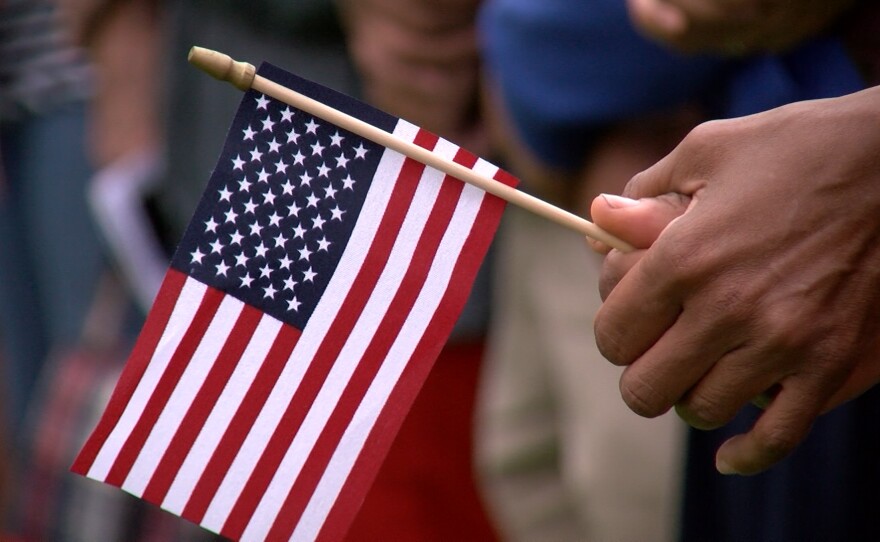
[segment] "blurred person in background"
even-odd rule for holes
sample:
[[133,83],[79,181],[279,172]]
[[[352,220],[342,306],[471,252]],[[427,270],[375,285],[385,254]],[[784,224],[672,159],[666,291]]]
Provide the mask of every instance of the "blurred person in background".
[[14,533],[13,522],[29,481],[23,465],[31,459],[30,432],[34,422],[40,378],[46,367],[65,351],[77,344],[106,263],[86,199],[86,186],[93,171],[86,145],[88,106],[94,87],[92,66],[84,50],[76,45],[54,1],[13,0],[0,3],[0,153],[3,173],[0,177],[0,342],[2,365],[4,426],[7,430],[4,446],[7,461],[6,500],[0,514],[0,532]]
[[[53,261],[32,272],[30,279],[44,291],[43,273],[60,281],[63,294],[55,293],[46,300],[17,300],[66,320],[64,339],[44,338],[41,364],[34,366],[32,386],[25,390],[27,412],[15,443],[17,459],[7,510],[10,535],[27,540],[86,540],[123,538],[127,528],[131,499],[113,499],[110,488],[102,488],[69,474],[69,467],[84,438],[85,427],[91,423],[105,400],[140,317],[132,308],[132,297],[123,285],[108,246],[106,232],[95,219],[94,180],[134,156],[154,151],[158,143],[156,79],[158,3],[145,1],[56,0],[49,2],[6,2],[2,8],[11,15],[6,27],[20,31],[8,35],[18,37],[20,58],[29,59],[46,47],[43,36],[52,36],[57,46],[31,65],[30,78],[45,85],[57,80],[82,84],[81,93],[66,108],[68,117],[76,113],[67,130],[49,127],[45,139],[54,149],[31,137],[18,140],[21,153],[39,165],[51,179],[27,172],[21,186],[35,185],[20,192],[43,200],[42,219],[53,226],[50,243],[34,243],[40,261]],[[105,505],[98,515],[80,514],[88,501],[79,490],[102,496]],[[23,337],[46,335],[52,330],[39,322],[18,321],[29,330]],[[114,531],[94,526],[119,524]],[[41,20],[52,32],[38,31]],[[42,182],[42,194],[32,192]]]
[[4,173],[0,187],[0,332],[4,354],[4,376],[8,393],[3,397],[12,435],[18,435],[43,364],[52,351],[76,343],[104,262],[97,235],[86,205],[85,188],[92,171],[85,145],[87,103],[93,87],[92,74],[86,54],[73,44],[52,1],[12,0],[0,3],[0,154]]
[[[156,270],[161,275],[206,183],[242,93],[205,76],[186,62],[188,48],[197,44],[216,48],[256,62],[263,58],[298,70],[301,74],[350,93],[354,88],[331,2],[323,0],[299,2],[162,2],[155,0],[58,0],[57,19],[87,54],[94,70],[88,79],[90,94],[83,101],[83,116],[89,120],[73,141],[92,161],[94,176],[87,171],[77,193],[86,218],[91,210],[114,269],[94,268],[90,278],[101,286],[87,298],[72,345],[44,368],[20,452],[28,458],[14,487],[12,534],[35,540],[206,540],[216,536],[114,488],[69,474],[69,466],[104,407],[154,295]],[[77,236],[75,241],[65,238],[66,246],[85,259],[89,238]],[[132,311],[132,300],[138,301],[139,311]]]
[[[618,369],[605,365],[592,337],[586,333],[601,302],[595,289],[602,261],[583,249],[583,236],[516,208],[509,208],[499,237],[491,344],[481,395],[479,426],[479,459],[484,489],[506,540],[675,540],[684,460],[684,426],[673,415],[650,421],[635,416],[620,402],[617,390]],[[661,50],[639,37],[630,25],[622,2],[596,0],[586,3],[569,1],[485,0],[479,21],[483,50],[487,114],[495,148],[503,163],[523,180],[523,189],[581,216],[587,216],[587,204],[597,192],[618,192],[631,175],[663,156],[687,130],[705,114],[700,93],[721,70],[710,59],[689,59]]]

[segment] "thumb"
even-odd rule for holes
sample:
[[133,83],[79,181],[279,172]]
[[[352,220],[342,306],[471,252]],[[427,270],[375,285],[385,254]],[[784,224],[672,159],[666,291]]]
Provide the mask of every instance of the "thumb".
[[691,201],[690,197],[675,193],[670,193],[655,197],[636,200],[609,194],[602,194],[594,199],[591,206],[591,216],[596,225],[611,234],[623,239],[637,248],[649,248],[670,223],[685,213]]

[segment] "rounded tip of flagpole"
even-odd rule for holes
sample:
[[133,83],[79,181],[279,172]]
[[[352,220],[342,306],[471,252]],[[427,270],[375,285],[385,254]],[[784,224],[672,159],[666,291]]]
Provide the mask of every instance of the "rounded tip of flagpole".
[[241,90],[246,90],[250,88],[255,76],[255,67],[248,63],[235,61],[228,55],[204,47],[193,46],[188,53],[188,61],[192,64],[219,80],[229,82]]

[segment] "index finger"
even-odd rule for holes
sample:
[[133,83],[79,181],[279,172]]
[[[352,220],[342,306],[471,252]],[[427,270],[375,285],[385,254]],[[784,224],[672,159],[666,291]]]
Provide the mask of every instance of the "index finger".
[[665,247],[670,236],[660,238],[620,280],[610,292],[597,313],[594,322],[594,330],[597,346],[604,357],[616,365],[628,365],[634,362],[656,342],[675,322],[682,309],[681,289],[675,287],[675,279],[667,274],[670,266],[666,264]]
[[[675,278],[670,275],[675,266],[669,264],[670,256],[674,262],[680,244],[673,229],[687,215],[683,215],[665,230],[673,235],[658,236],[652,248],[630,256],[623,261],[607,257],[601,287],[605,301],[597,313],[594,322],[594,332],[598,348],[604,357],[616,365],[630,365],[645,352],[673,325],[681,311],[681,289],[675,287]],[[678,185],[673,176],[682,143],[669,154],[651,167],[633,177],[624,189],[624,196],[634,199],[654,197],[673,192]],[[623,273],[618,269],[621,265],[626,268]],[[616,283],[611,286],[609,278]]]

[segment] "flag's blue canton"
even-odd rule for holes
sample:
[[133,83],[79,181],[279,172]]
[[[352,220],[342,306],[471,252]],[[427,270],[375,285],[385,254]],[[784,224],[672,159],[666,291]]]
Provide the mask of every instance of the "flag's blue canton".
[[245,95],[209,184],[172,262],[174,267],[211,286],[222,290],[302,330],[327,286],[351,233],[384,148],[369,141],[256,92],[250,91]]

